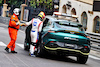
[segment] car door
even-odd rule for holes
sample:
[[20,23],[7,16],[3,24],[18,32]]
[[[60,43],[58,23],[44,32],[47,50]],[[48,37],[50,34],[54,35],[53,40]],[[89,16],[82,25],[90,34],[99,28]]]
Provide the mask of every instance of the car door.
[[[48,19],[46,19],[43,23],[46,23],[44,24],[43,24],[42,33],[41,31],[42,37],[43,38],[45,34],[47,34],[50,29],[52,28],[52,22]],[[47,20],[48,20],[49,21],[47,21]],[[46,22],[45,22],[45,21],[46,21]]]

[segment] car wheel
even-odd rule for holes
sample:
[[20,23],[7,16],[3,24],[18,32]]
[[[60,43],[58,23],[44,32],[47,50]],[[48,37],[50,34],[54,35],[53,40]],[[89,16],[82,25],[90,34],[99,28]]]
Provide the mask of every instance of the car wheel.
[[25,39],[24,44],[24,50],[28,51],[29,49],[29,47],[27,45],[27,41]]
[[41,45],[38,45],[37,50],[35,54],[37,57],[40,56],[42,56],[43,52],[43,49]]
[[38,43],[40,44],[37,46],[37,52],[36,50],[35,54],[37,57],[42,56],[43,56],[47,53],[46,52],[43,48],[43,47],[42,43]]
[[77,62],[83,64],[85,64],[87,62],[88,56],[78,56],[77,58]]

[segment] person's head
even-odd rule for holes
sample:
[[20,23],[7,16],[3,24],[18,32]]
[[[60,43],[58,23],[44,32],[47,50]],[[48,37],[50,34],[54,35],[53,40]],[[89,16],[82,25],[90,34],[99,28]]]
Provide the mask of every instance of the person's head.
[[42,10],[38,15],[38,17],[39,17],[43,20],[45,18],[45,14]]
[[20,11],[20,9],[18,8],[16,8],[13,10],[14,14],[18,16]]

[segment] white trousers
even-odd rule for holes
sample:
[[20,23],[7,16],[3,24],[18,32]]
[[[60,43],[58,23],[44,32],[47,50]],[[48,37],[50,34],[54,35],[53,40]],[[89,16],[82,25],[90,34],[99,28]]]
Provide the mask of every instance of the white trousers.
[[39,36],[38,32],[32,32],[31,30],[31,42],[36,43],[37,43],[38,39],[38,34]]

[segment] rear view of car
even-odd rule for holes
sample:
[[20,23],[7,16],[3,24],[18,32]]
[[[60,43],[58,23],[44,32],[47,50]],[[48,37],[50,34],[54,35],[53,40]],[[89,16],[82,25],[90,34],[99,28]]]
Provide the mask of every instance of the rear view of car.
[[[37,56],[43,56],[48,53],[46,53],[46,52],[50,53],[49,52],[59,55],[64,56],[73,56],[77,57],[77,61],[80,63],[85,64],[87,61],[90,50],[90,41],[89,37],[85,32],[81,24],[78,22],[77,17],[76,15],[70,15],[63,13],[57,13],[57,12],[52,15],[54,16],[46,16],[44,20],[43,21],[43,27],[39,37],[38,43],[37,50],[35,54]],[[30,39],[26,38],[28,39],[25,39],[24,49],[27,50],[29,50],[29,46],[31,46],[27,44],[31,43],[27,41]],[[30,29],[27,29],[28,31],[25,32],[29,32],[29,30]],[[25,33],[28,35],[30,34]]]
[[[37,53],[41,54],[43,50],[45,50],[49,52],[53,52],[57,54],[57,55],[70,56],[75,56],[77,57],[77,61],[80,63],[81,63],[85,64],[87,61],[90,50],[90,41],[89,37],[85,32],[81,24],[74,21],[61,19],[58,18],[59,14],[58,16],[54,17],[56,16],[46,16],[46,18],[44,22],[43,22],[44,24],[43,29],[41,33],[42,34],[41,37],[41,42],[40,42],[42,46],[41,47],[39,46],[41,49],[37,49],[41,51]],[[72,15],[67,15],[68,16],[70,17]],[[65,17],[66,15],[66,14],[63,14]],[[47,19],[49,20],[46,20]]]

